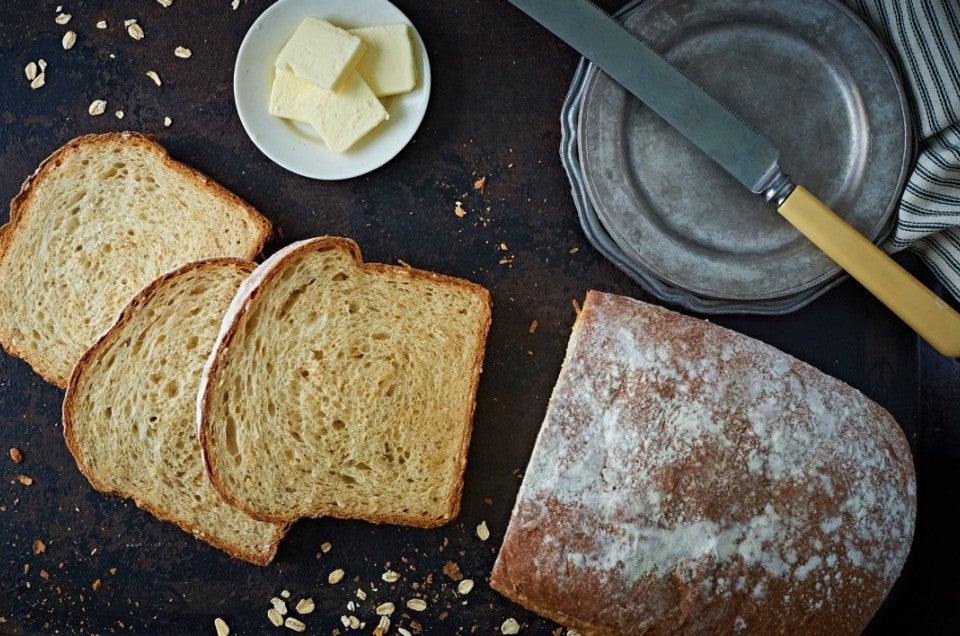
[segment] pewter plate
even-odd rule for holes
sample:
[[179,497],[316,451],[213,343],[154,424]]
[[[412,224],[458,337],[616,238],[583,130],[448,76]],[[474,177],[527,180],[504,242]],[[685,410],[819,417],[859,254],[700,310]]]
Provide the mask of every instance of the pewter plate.
[[[865,236],[875,241],[884,238],[910,164],[912,145],[906,102],[895,68],[871,30],[847,8],[831,0],[648,0],[631,4],[619,15],[626,27],[643,38],[681,70],[754,125],[781,149],[781,166]],[[759,314],[796,309],[839,278],[841,270],[777,214],[762,198],[750,193],[649,109],[591,64],[583,73],[576,134],[582,183],[597,220],[614,245],[622,268],[645,270],[669,292],[670,300],[697,310],[749,309],[745,304],[760,301]]]

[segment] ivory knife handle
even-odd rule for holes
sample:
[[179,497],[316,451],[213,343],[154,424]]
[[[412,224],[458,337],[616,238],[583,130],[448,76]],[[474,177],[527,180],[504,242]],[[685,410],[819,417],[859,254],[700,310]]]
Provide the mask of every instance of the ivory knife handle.
[[802,186],[797,186],[778,208],[779,213],[875,296],[935,349],[948,357],[960,357],[960,315],[946,303],[872,243],[843,220]]

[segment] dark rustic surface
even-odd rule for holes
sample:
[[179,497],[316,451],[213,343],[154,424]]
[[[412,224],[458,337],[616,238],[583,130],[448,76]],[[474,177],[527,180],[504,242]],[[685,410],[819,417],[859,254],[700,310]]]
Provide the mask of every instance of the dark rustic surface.
[[[414,140],[394,161],[366,176],[333,184],[300,178],[272,164],[249,142],[234,111],[231,64],[244,33],[269,1],[249,0],[231,12],[229,0],[177,1],[167,10],[156,2],[15,0],[0,6],[0,198],[10,200],[43,157],[79,133],[129,129],[155,133],[174,157],[204,171],[258,207],[281,231],[267,249],[319,234],[341,234],[358,240],[367,260],[406,263],[474,280],[492,290],[494,317],[479,394],[461,516],[446,528],[428,531],[333,520],[305,520],[295,525],[272,566],[261,568],[233,560],[123,500],[92,492],[63,444],[60,426],[61,391],[43,382],[20,360],[0,353],[0,633],[213,633],[213,617],[224,617],[236,633],[266,633],[268,600],[283,589],[318,602],[307,622],[311,633],[330,633],[341,626],[339,616],[354,614],[372,631],[377,603],[397,602],[394,624],[432,634],[496,633],[504,618],[516,617],[527,634],[549,634],[557,627],[502,599],[485,584],[559,367],[574,316],[571,302],[593,288],[644,298],[640,289],[590,249],[580,231],[558,156],[559,109],[578,56],[503,1],[396,2],[422,33],[433,67],[433,94],[425,120]],[[858,388],[890,410],[906,430],[917,459],[920,508],[917,536],[907,569],[870,629],[875,633],[956,633],[960,626],[960,564],[951,513],[958,505],[960,374],[957,363],[933,353],[860,289],[847,282],[801,312],[778,318],[719,318],[715,320],[773,344]],[[46,87],[30,91],[22,67],[38,57],[48,60]],[[455,596],[455,583],[442,570],[449,561],[478,585],[468,597]],[[121,28],[124,18],[137,18],[147,37],[136,43]],[[403,610],[401,601],[414,595],[426,597],[430,607],[423,613]],[[80,35],[74,50],[62,51],[60,39],[68,27]],[[90,117],[86,107],[96,98],[108,100],[107,115]],[[66,28],[53,22],[58,4],[74,17]],[[379,580],[387,565],[404,576],[394,585]],[[345,581],[331,587],[326,575],[335,568],[346,569]],[[473,531],[484,520],[492,536],[482,543]],[[171,55],[178,44],[193,49],[189,61]],[[7,456],[9,447],[21,448],[25,461],[17,465]],[[143,74],[153,68],[165,82],[158,88]],[[456,200],[468,211],[462,219],[453,213]],[[481,175],[488,178],[482,193],[472,186]],[[354,596],[358,587],[368,592],[365,602]],[[102,18],[110,23],[106,31],[93,27]],[[34,479],[29,487],[17,480],[18,474]]]

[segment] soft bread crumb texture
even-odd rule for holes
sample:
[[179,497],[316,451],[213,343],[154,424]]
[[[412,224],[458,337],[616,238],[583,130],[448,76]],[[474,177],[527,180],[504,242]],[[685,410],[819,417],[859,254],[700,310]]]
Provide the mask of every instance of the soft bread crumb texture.
[[200,404],[202,441],[213,480],[228,499],[260,518],[283,520],[326,515],[420,526],[436,526],[452,519],[458,510],[476,389],[490,317],[489,293],[473,283],[405,268],[361,264],[356,245],[346,239],[324,238],[303,242],[263,263],[233,303],[240,313],[225,320],[218,349],[208,363],[207,382]]
[[903,568],[911,544],[916,513],[916,483],[910,449],[899,426],[886,411],[849,386],[765,344],[706,322],[620,296],[590,292],[580,313],[491,578],[491,587],[533,610],[587,634],[861,633]]
[[203,465],[196,425],[196,398],[203,366],[218,334],[220,323],[239,285],[255,269],[252,262],[229,259],[215,259],[185,266],[153,283],[126,308],[113,328],[84,355],[71,379],[64,404],[64,424],[67,443],[83,473],[99,491],[134,499],[141,507],[237,557],[263,564],[270,562],[285,531],[284,526],[258,521],[226,503],[210,484]]
[[134,294],[162,274],[188,262],[216,256],[251,258],[260,252],[271,225],[250,206],[203,175],[169,158],[164,149],[146,136],[134,133],[113,133],[77,138],[53,154],[26,183],[11,204],[11,222],[0,229],[0,341],[9,352],[25,359],[41,376],[64,388],[75,363],[96,338],[105,331]]

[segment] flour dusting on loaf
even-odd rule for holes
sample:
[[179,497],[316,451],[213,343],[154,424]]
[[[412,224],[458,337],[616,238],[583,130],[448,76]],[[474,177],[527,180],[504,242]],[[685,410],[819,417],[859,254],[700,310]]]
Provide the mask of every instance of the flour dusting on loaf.
[[620,296],[590,292],[580,314],[490,582],[498,591],[540,613],[588,633],[859,632],[866,626],[899,574],[909,551],[915,519],[915,480],[909,448],[897,424],[886,411],[850,387],[769,346],[721,327]]

